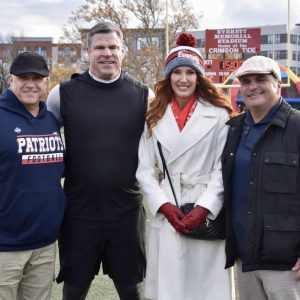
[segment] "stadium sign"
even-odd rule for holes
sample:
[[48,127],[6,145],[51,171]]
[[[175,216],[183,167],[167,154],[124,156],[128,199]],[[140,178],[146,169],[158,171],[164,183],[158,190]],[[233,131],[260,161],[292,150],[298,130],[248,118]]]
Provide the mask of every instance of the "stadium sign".
[[228,54],[243,53],[254,54],[260,52],[260,28],[236,28],[232,29],[227,29],[205,30],[205,52],[208,54]]

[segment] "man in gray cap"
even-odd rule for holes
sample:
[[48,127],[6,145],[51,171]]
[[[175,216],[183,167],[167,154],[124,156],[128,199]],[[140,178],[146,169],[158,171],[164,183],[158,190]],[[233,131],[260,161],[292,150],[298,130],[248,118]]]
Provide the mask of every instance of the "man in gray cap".
[[0,98],[0,258],[0,299],[48,300],[50,297],[54,275],[56,244],[66,202],[60,182],[64,169],[64,147],[59,132],[59,125],[55,117],[47,111],[46,104],[41,100],[46,90],[49,72],[46,62],[42,56],[26,52],[17,56],[10,67],[10,86]]
[[299,161],[300,147],[300,113],[289,105],[281,96],[281,73],[278,64],[272,59],[262,56],[254,56],[245,61],[236,73],[241,85],[240,89],[241,95],[248,110],[227,122],[230,127],[227,142],[223,151],[222,160],[225,202],[227,215],[226,254],[227,260],[226,267],[232,267],[236,263],[240,300],[258,300],[262,299],[283,300],[300,299],[300,165]]

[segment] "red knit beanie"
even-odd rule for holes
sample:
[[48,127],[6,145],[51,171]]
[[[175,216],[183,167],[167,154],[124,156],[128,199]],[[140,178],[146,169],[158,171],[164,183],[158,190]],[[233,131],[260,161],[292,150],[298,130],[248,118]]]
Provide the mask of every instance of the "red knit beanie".
[[181,66],[188,66],[196,70],[197,73],[204,75],[205,73],[204,61],[199,51],[196,49],[197,41],[194,35],[185,32],[180,34],[176,41],[176,46],[170,52],[165,61],[164,72],[164,76],[167,77],[171,74],[174,69]]

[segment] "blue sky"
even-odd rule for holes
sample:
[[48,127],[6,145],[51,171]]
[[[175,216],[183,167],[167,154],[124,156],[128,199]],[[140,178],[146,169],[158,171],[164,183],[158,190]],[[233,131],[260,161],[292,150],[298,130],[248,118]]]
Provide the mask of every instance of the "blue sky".
[[[81,0],[0,0],[0,34],[4,35],[13,33],[16,36],[34,36],[53,37],[57,40],[62,33],[61,31],[63,24],[67,23],[68,18],[72,10],[76,10],[85,1]],[[287,24],[288,17],[287,6],[288,0],[225,0],[189,0],[199,14],[203,14],[201,25],[201,29],[212,29],[236,27],[244,27],[281,24]],[[291,8],[291,27],[296,23],[300,23],[300,0],[290,0]]]

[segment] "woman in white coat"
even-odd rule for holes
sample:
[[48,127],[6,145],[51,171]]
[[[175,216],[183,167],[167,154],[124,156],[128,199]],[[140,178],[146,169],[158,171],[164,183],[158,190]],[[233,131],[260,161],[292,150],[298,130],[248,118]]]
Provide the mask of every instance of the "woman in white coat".
[[[149,299],[170,300],[226,300],[231,299],[231,287],[229,271],[224,269],[225,261],[224,240],[211,241],[191,239],[181,234],[196,227],[204,222],[207,216],[212,219],[216,218],[223,205],[223,191],[220,156],[226,139],[228,129],[225,123],[233,112],[230,104],[204,75],[204,62],[199,51],[195,47],[195,37],[187,33],[182,33],[177,40],[177,47],[173,48],[166,59],[164,71],[165,78],[157,83],[155,89],[155,97],[150,104],[146,117],[145,130],[140,142],[139,161],[137,176],[149,208],[153,216],[148,237],[147,270],[145,282],[145,297]],[[177,208],[167,179],[157,178],[157,168],[162,176],[163,168],[157,145],[157,140],[161,143],[162,149],[175,191],[180,206],[188,202],[195,202],[194,209],[186,216]]]

